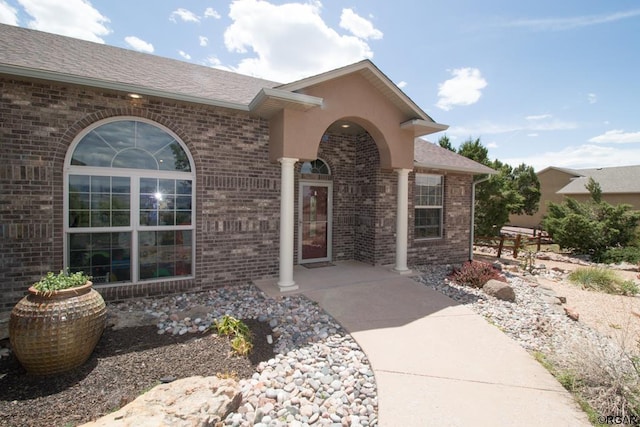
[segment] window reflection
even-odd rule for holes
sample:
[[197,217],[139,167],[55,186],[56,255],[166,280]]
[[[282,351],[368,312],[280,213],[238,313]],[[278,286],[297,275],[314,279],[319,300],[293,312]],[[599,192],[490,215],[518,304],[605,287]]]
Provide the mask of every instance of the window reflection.
[[100,126],[86,134],[76,147],[71,160],[71,165],[143,169],[191,172],[191,166],[187,154],[179,143],[168,133],[159,127],[143,122],[125,120],[123,121],[111,122]]

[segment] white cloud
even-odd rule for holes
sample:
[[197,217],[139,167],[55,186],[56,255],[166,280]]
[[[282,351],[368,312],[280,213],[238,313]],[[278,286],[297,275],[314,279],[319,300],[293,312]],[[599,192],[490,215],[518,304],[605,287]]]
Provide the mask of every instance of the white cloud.
[[221,62],[217,57],[213,56],[208,56],[205,61],[205,65],[212,67],[217,68],[221,66]]
[[570,146],[558,151],[551,151],[545,152],[539,155],[529,155],[526,157],[509,158],[500,160],[513,166],[523,163],[533,166],[536,172],[550,166],[579,169],[583,168],[606,167],[633,165],[638,164],[637,159],[640,158],[640,148],[636,149],[623,149],[586,144],[578,146]]
[[219,19],[221,18],[220,14],[212,8],[211,7],[207,7],[204,13],[204,17],[206,18],[210,18]]
[[199,36],[199,45],[203,47],[206,47],[208,45],[208,41],[209,41],[207,37],[203,36]]
[[8,24],[9,25],[18,26],[17,10],[13,7],[9,5],[4,1],[0,0],[0,23]]
[[497,123],[482,121],[463,126],[454,126],[448,129],[446,133],[463,136],[474,135],[480,136],[490,134],[501,134],[515,132],[526,132],[530,133],[534,132],[570,130],[577,129],[578,125],[574,122],[570,122],[553,119],[549,115],[549,121],[544,118],[533,120],[523,123]]
[[397,86],[402,89],[403,88],[407,86],[408,84],[408,83],[404,81],[401,81],[397,83]]
[[303,3],[290,3],[276,5],[264,0],[235,0],[230,5],[229,17],[233,22],[226,30],[224,36],[225,45],[229,51],[246,55],[236,66],[230,68],[237,72],[281,82],[290,82],[372,57],[373,53],[364,39],[351,35],[341,35],[335,30],[327,26],[320,15],[321,5],[318,1]]
[[525,117],[526,120],[541,120],[553,117],[549,114],[542,114],[540,115],[530,115]]
[[589,93],[587,96],[587,97],[589,104],[595,104],[597,102],[597,98],[596,94],[592,93]]
[[537,137],[540,135],[537,133],[530,133],[526,135],[529,137]]
[[358,15],[351,9],[343,9],[340,21],[340,27],[347,30],[357,37],[364,39],[382,39],[383,33],[374,27],[372,23],[366,19]]
[[110,34],[111,30],[106,26],[110,21],[96,9],[87,0],[18,0],[18,2],[32,18],[27,24],[29,28],[95,42],[105,43],[101,37]]
[[187,53],[181,50],[178,51],[180,52],[178,52],[181,57],[187,60],[190,60],[191,58],[191,56]]
[[178,18],[185,22],[199,22],[200,18],[194,13],[186,9],[182,8],[178,8],[178,9],[172,12],[169,19],[173,22],[177,22],[177,18]]
[[480,71],[476,68],[461,68],[459,69],[454,69],[451,73],[454,77],[438,85],[439,89],[438,93],[439,99],[436,105],[439,108],[446,111],[450,110],[455,106],[462,106],[474,104],[481,98],[481,90],[487,86],[487,82],[481,75]]
[[539,31],[547,31],[545,30],[556,31],[569,30],[589,26],[609,23],[640,16],[640,9],[636,9],[623,12],[619,12],[607,14],[559,18],[528,19],[518,20],[506,24],[506,26],[527,28]]
[[148,53],[154,53],[154,48],[152,44],[145,41],[137,37],[133,36],[125,36],[125,42],[132,48],[138,51]]
[[589,139],[589,142],[602,143],[627,144],[625,143],[640,143],[640,132],[624,132],[624,130],[612,130],[606,132],[603,134]]
[[486,148],[491,149],[497,148],[500,146],[496,143],[498,142],[490,142],[486,144]]

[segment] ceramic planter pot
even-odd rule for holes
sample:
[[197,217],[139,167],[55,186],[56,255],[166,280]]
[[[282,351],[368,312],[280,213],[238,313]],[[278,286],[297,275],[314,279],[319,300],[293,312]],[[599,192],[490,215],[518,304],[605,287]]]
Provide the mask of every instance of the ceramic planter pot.
[[106,305],[101,295],[92,288],[92,282],[88,282],[83,286],[50,292],[41,292],[32,287],[29,288],[29,294],[16,304],[11,313],[9,324],[10,341],[14,353],[28,373],[39,375],[55,374],[71,370],[81,365],[90,357],[104,330],[106,323]]

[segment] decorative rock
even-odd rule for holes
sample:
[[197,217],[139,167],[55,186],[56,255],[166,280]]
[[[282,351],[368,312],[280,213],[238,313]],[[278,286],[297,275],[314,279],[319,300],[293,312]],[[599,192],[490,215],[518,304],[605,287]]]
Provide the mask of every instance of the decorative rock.
[[486,294],[494,297],[498,299],[506,301],[515,302],[515,293],[512,287],[508,284],[497,280],[491,279],[484,285],[482,289]]
[[106,427],[114,425],[137,425],[141,426],[164,425],[183,427],[198,425],[215,425],[225,420],[226,416],[238,408],[242,399],[238,383],[230,379],[220,379],[216,377],[191,377],[175,381],[169,384],[162,384],[155,387],[119,410],[92,422],[84,424],[83,427]]
[[574,308],[568,307],[564,307],[564,310],[568,318],[569,317],[571,319],[575,321],[578,321],[579,319],[579,314]]

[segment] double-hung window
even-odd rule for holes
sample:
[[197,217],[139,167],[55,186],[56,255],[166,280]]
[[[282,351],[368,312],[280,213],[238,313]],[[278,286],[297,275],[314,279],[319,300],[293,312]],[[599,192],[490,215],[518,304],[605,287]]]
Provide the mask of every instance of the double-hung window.
[[414,206],[415,210],[414,215],[415,220],[414,235],[415,239],[438,238],[442,238],[443,208],[443,175],[420,174],[416,174],[415,179]]
[[134,283],[141,281],[194,276],[194,213],[195,177],[189,152],[175,134],[157,124],[140,118],[121,118],[102,121],[84,131],[72,146],[67,157],[65,173],[65,265],[71,272],[82,271],[92,276],[94,283],[101,284],[109,282]]

